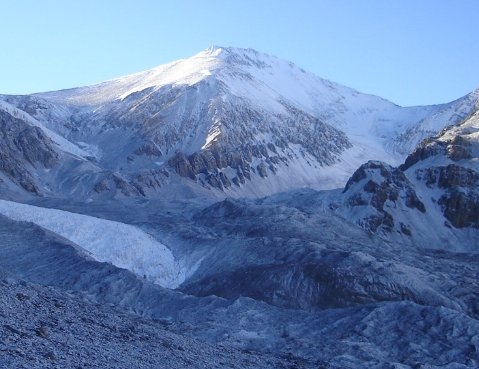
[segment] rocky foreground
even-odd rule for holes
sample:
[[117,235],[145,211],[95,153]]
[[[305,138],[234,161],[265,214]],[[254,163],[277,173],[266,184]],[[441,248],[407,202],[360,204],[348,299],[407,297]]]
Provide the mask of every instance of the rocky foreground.
[[134,315],[121,312],[111,306],[104,306],[92,303],[80,295],[63,293],[53,288],[44,287],[9,278],[0,278],[0,368],[246,368],[250,367],[265,368],[283,368],[294,367],[295,363],[293,359],[270,357],[272,356],[207,344],[169,331],[170,322],[147,320]]

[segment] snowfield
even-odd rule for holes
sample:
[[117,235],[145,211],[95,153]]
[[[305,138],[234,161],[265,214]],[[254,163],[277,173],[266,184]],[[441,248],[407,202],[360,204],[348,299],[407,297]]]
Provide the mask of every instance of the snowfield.
[[0,213],[14,220],[34,223],[71,241],[87,252],[89,256],[98,261],[110,263],[118,267],[129,270],[141,277],[145,277],[155,283],[168,288],[175,288],[181,284],[185,275],[181,270],[172,253],[167,247],[148,234],[133,226],[121,223],[60,210],[43,208],[4,200],[0,200]]

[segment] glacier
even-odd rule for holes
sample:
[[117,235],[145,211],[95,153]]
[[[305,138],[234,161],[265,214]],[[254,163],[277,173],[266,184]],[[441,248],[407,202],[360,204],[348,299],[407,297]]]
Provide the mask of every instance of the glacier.
[[0,200],[0,213],[15,221],[34,223],[67,239],[79,246],[86,255],[102,262],[108,262],[118,267],[128,269],[139,276],[144,277],[160,285],[171,288],[175,288],[182,283],[185,274],[169,249],[149,235],[134,226],[112,221],[55,209],[43,208],[4,200]]

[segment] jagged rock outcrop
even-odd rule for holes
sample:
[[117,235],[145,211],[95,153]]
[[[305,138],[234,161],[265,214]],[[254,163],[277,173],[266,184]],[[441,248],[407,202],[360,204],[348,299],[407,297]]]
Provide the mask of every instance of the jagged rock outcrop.
[[163,155],[161,151],[158,147],[154,142],[146,142],[143,144],[134,151],[134,154],[140,156],[144,155],[150,157],[160,157]]
[[149,193],[154,192],[163,186],[167,183],[171,173],[164,169],[152,169],[150,170],[145,170],[140,172],[134,176],[131,182],[134,187],[139,191],[142,196],[147,196]]
[[405,224],[397,221],[391,213],[390,207],[396,208],[399,202],[409,209],[415,209],[422,213],[426,212],[425,205],[418,197],[412,184],[401,170],[390,166],[384,163],[376,161],[370,161],[359,168],[348,181],[343,191],[346,205],[354,212],[354,208],[362,209],[363,216],[360,216],[356,221],[366,229],[374,233],[380,230],[390,232],[392,232],[395,227],[406,235],[410,235],[411,231]]
[[451,223],[454,227],[459,228],[472,227],[479,228],[479,194],[476,192],[465,192],[454,190],[444,195],[439,198],[438,203],[442,208],[444,215]]
[[333,195],[328,202],[328,207],[342,217],[383,238],[397,242],[429,248],[454,249],[458,251],[477,252],[479,243],[477,242],[479,223],[479,168],[478,164],[479,146],[479,111],[475,111],[462,123],[445,129],[435,136],[425,140],[407,157],[404,164],[396,168],[377,161],[370,161],[359,168],[350,178],[341,194]]
[[[424,140],[409,154],[401,168],[402,170],[406,170],[415,164],[428,158],[434,156],[442,156],[456,163],[462,161],[471,159],[477,156],[477,144],[478,146],[477,133],[479,130],[479,111],[477,108],[472,110],[466,118],[455,125],[451,125],[446,127],[437,134]],[[475,92],[479,93],[479,90]]]
[[[450,222],[446,225],[458,228],[479,227],[479,173],[477,165],[478,145],[477,133],[479,132],[479,114],[476,110],[465,121],[458,125],[448,127],[435,136],[422,142],[416,150],[408,156],[402,169],[412,171],[418,181],[423,183],[432,190],[437,189],[440,194],[433,196],[445,218]],[[424,167],[423,161],[436,156],[436,162],[443,162],[447,165],[435,165]],[[419,167],[415,169],[416,163]]]
[[423,168],[416,170],[416,176],[418,180],[424,181],[429,188],[436,186],[443,189],[452,190],[457,187],[470,188],[474,188],[479,182],[479,173],[473,169],[467,168],[455,164],[451,164],[447,166],[443,166],[427,168]]

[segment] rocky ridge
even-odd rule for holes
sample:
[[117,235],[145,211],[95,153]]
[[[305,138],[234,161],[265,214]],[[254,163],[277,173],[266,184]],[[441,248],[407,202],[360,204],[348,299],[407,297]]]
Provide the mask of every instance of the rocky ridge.
[[477,233],[479,214],[479,202],[478,131],[478,113],[475,112],[463,122],[455,126],[448,127],[435,136],[425,140],[409,155],[401,166],[395,168],[381,162],[371,161],[361,166],[348,181],[342,193],[330,200],[331,208],[343,217],[359,225],[369,231],[400,242],[415,243],[423,246],[428,244],[434,247],[452,247],[461,249],[476,250],[478,246]]

